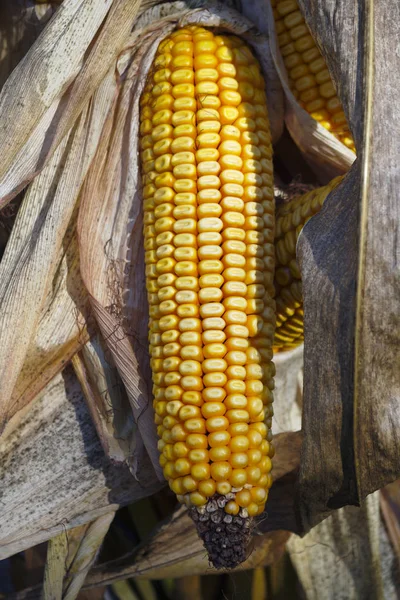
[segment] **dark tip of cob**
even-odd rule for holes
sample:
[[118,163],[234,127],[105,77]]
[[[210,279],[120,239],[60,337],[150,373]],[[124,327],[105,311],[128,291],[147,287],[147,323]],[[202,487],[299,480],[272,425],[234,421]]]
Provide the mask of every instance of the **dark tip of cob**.
[[189,514],[195,523],[199,535],[203,542],[208,554],[210,562],[217,569],[232,569],[245,561],[248,555],[248,550],[251,534],[251,518],[247,516],[247,511],[243,510],[237,515],[227,514],[224,509],[225,504],[234,497],[234,493],[223,496],[217,494],[210,498],[205,506],[189,508]]

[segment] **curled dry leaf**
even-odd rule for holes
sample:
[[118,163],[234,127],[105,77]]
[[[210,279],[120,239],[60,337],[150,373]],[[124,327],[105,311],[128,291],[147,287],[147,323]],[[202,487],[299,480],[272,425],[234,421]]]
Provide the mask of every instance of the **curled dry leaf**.
[[82,390],[72,369],[68,367],[48,384],[44,391],[10,420],[0,439],[0,485],[2,492],[0,503],[0,559],[5,558],[56,536],[61,532],[91,521],[118,508],[152,494],[161,487],[146,453],[137,466],[137,479],[133,477],[127,466],[113,464],[105,455],[86,405]]
[[[77,202],[80,189],[95,151],[113,92],[112,81],[106,79],[91,103],[80,116],[76,124],[60,144],[45,168],[35,179],[27,191],[19,211],[0,266],[0,376],[2,383],[0,390],[0,431],[10,416],[12,407],[17,408],[25,403],[19,396],[12,398],[13,391],[24,364],[28,351],[35,352],[30,346],[35,342],[42,310],[48,297],[54,295],[53,285],[57,270],[64,256],[63,244]],[[19,390],[28,394],[26,377]],[[66,276],[63,282],[64,290],[71,281]],[[73,302],[78,310],[79,292]],[[76,335],[76,311],[69,313],[74,318]],[[30,374],[29,363],[24,370]],[[65,332],[68,340],[70,325]],[[47,345],[52,347],[52,340]],[[46,375],[51,374],[51,367]]]
[[329,198],[319,215],[308,223],[299,239],[298,248],[302,271],[305,315],[304,376],[304,442],[300,475],[299,504],[305,529],[312,527],[333,509],[348,504],[358,504],[371,492],[400,477],[399,461],[400,379],[398,340],[400,333],[400,301],[398,267],[400,262],[399,171],[400,134],[397,97],[400,81],[397,57],[387,41],[398,35],[400,7],[393,3],[388,14],[380,3],[368,3],[361,12],[351,3],[326,0],[323,8],[313,0],[303,6],[309,27],[317,34],[329,65],[337,81],[341,81],[341,97],[344,109],[349,118],[357,147],[361,149],[360,156],[342,183]]

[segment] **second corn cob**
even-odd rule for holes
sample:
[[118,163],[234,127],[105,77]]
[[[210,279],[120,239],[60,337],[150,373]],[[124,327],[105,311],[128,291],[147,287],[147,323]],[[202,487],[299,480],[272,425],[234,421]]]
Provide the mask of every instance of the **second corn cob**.
[[290,86],[294,95],[301,105],[309,114],[343,143],[355,153],[355,148],[342,107],[337,95],[324,59],[316,45],[301,13],[296,0],[271,0],[273,11],[278,42],[286,69],[288,73]]
[[303,321],[303,302],[301,276],[296,258],[296,244],[302,229],[311,217],[318,213],[328,195],[342,180],[341,176],[334,179],[326,186],[312,190],[305,194],[295,197],[290,201],[281,205],[277,210],[276,215],[275,250],[276,256],[275,284],[276,318],[276,328],[274,340],[274,349],[290,348],[298,345],[304,340]]
[[271,361],[275,319],[273,295],[274,253],[274,210],[271,143],[263,77],[257,62],[249,48],[238,37],[217,35],[198,26],[190,26],[174,32],[160,44],[141,101],[141,152],[143,179],[145,257],[150,319],[150,346],[155,416],[159,438],[160,463],[171,488],[189,508],[215,567],[233,567],[245,559],[251,518],[263,512],[271,481],[271,427],[274,366]]

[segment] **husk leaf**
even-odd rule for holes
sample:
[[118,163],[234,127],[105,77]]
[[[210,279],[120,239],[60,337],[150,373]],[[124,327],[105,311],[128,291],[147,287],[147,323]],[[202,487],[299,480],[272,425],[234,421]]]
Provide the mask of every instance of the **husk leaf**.
[[394,572],[383,580],[384,561],[389,560],[389,556],[381,554],[380,539],[380,529],[382,525],[379,512],[379,492],[368,497],[362,508],[346,507],[337,511],[302,538],[293,535],[287,543],[290,556],[308,600],[368,599],[379,600],[391,598],[399,577]]
[[48,384],[44,391],[10,420],[0,439],[0,483],[2,494],[0,501],[0,560],[36,545],[72,528],[94,520],[100,516],[114,511],[121,506],[150,495],[161,487],[147,455],[143,455],[137,466],[137,480],[133,477],[127,466],[113,464],[105,455],[85,402],[82,390],[72,369],[68,367]]
[[399,170],[394,168],[400,148],[400,133],[396,98],[400,83],[398,60],[388,44],[388,39],[398,34],[400,7],[396,4],[390,4],[390,14],[384,13],[382,4],[369,2],[360,11],[351,3],[325,0],[323,8],[311,0],[302,4],[308,24],[319,40],[329,66],[340,86],[340,94],[360,155],[343,181],[326,201],[321,212],[306,225],[298,242],[298,253],[302,271],[305,319],[304,370],[304,441],[299,483],[299,505],[305,529],[312,527],[332,510],[348,504],[360,504],[367,495],[400,477],[399,459],[400,378],[398,343],[400,332],[400,301],[398,267],[400,261]]
[[75,528],[67,532],[63,532],[49,541],[42,594],[42,600],[52,600],[58,598],[62,600],[75,600],[90,568],[94,561],[114,516],[113,512],[100,517],[87,525]]
[[18,395],[12,402],[12,394],[34,336],[36,335],[41,312],[52,289],[53,281],[64,254],[62,247],[78,198],[81,187],[94,154],[113,93],[112,82],[107,78],[96,94],[93,102],[82,114],[74,127],[59,146],[47,165],[34,181],[26,192],[0,265],[0,376],[2,383],[0,390],[0,431],[12,413],[11,406],[17,407],[23,404]]

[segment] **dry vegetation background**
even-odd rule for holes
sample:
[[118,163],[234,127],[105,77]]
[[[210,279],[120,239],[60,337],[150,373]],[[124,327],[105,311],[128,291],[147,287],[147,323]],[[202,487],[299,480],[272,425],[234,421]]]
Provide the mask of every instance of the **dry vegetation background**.
[[[0,382],[0,592],[4,598],[96,598],[196,600],[228,598],[387,599],[398,598],[400,547],[400,449],[400,371],[399,367],[400,299],[399,173],[400,117],[397,99],[400,87],[399,41],[400,5],[395,3],[301,0],[301,8],[332,73],[355,139],[358,159],[302,111],[289,90],[273,35],[273,22],[267,0],[224,2],[170,2],[157,7],[153,0],[66,0],[60,5],[21,0],[3,0],[0,6]],[[299,177],[303,183],[324,184],[337,174],[348,173],[319,215],[306,225],[297,248],[304,282],[305,347],[277,355],[274,483],[266,514],[253,534],[253,551],[238,573],[218,574],[212,571],[190,520],[164,486],[158,465],[148,385],[149,373],[146,344],[147,310],[143,289],[140,195],[137,186],[137,104],[154,45],[179,23],[194,21],[223,27],[248,38],[260,56],[267,82],[277,173],[284,185]],[[254,22],[263,36],[254,35]]]

